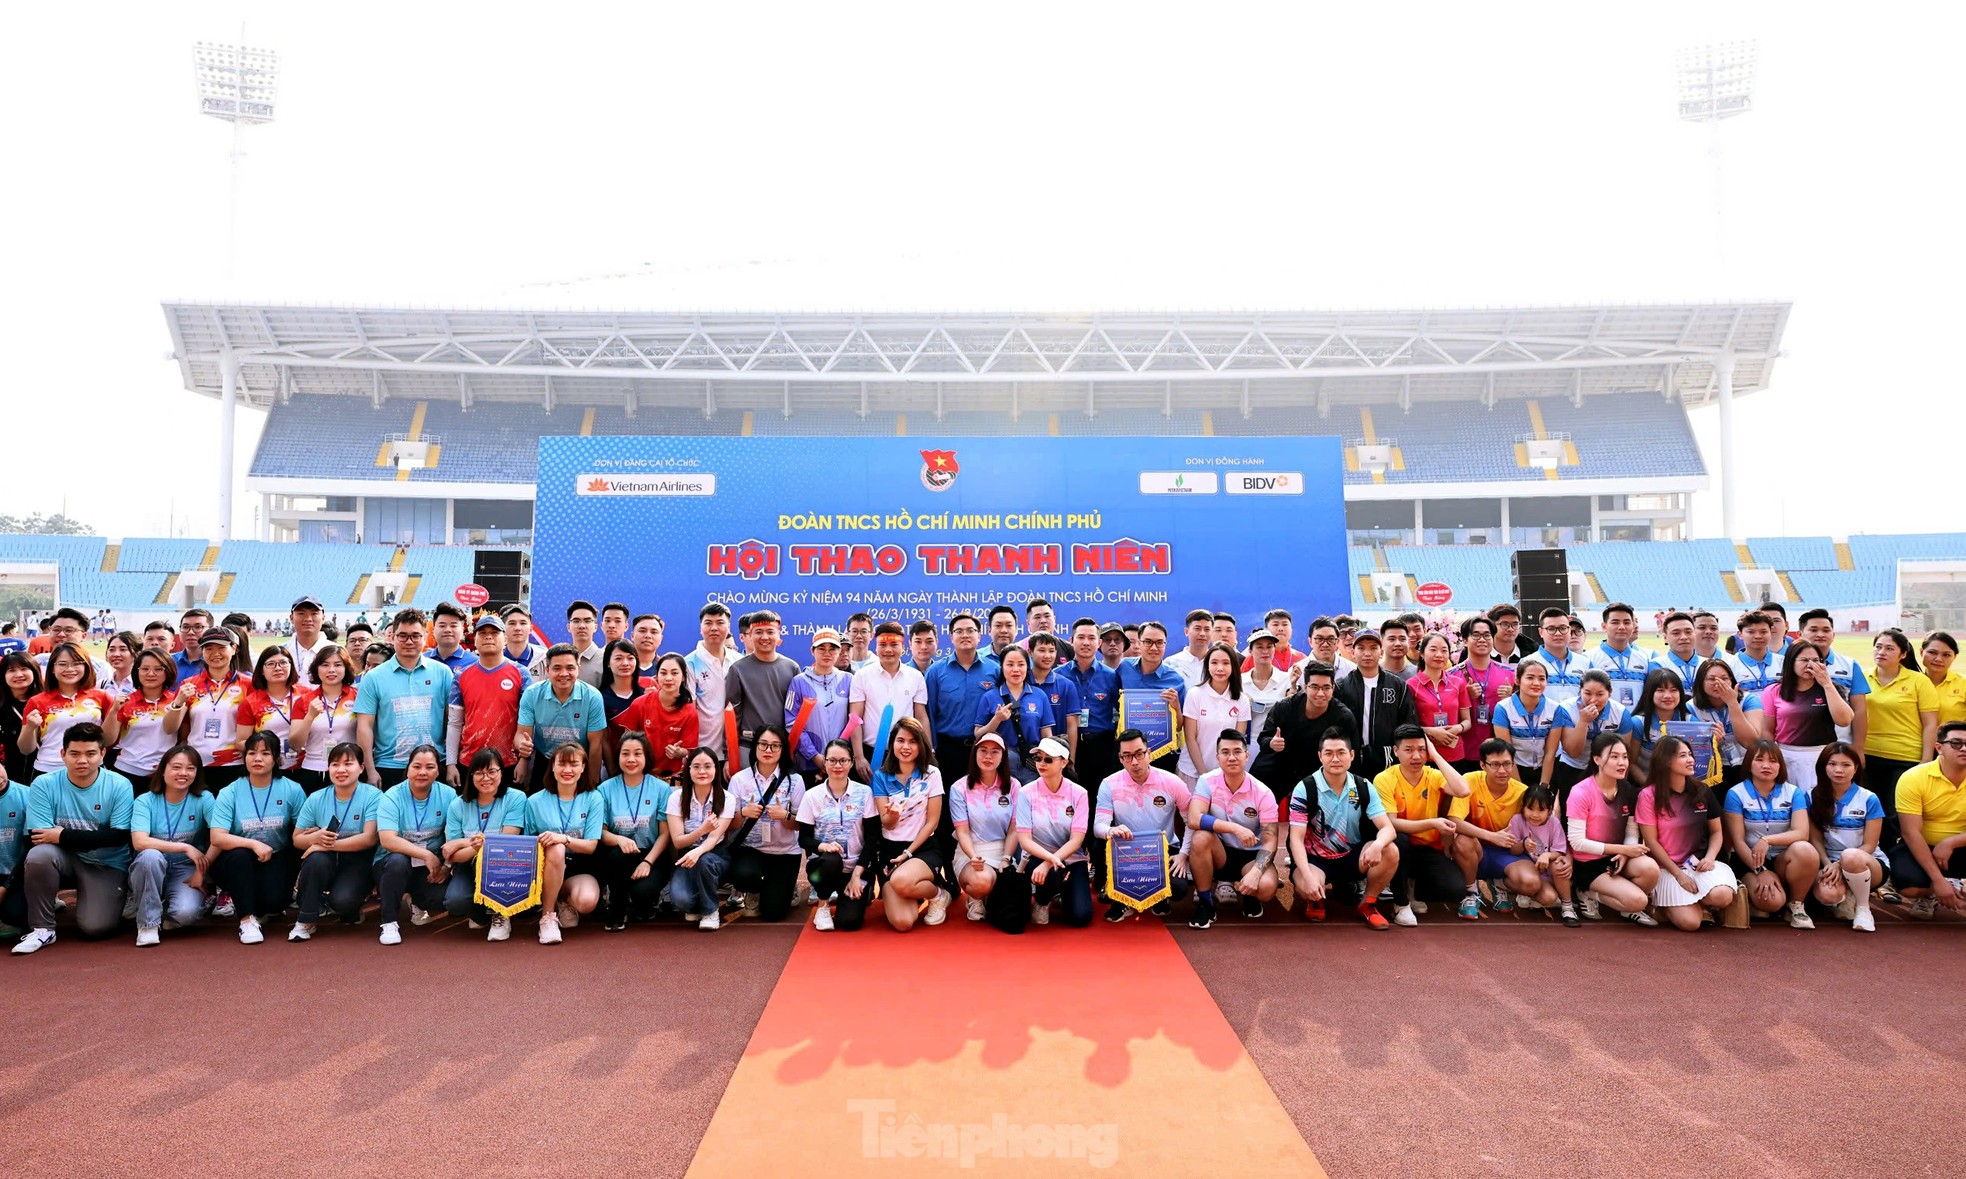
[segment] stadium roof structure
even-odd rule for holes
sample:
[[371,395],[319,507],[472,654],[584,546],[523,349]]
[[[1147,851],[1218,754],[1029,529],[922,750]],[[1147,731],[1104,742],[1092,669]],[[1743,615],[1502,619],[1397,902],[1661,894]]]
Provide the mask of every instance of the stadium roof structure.
[[[220,509],[222,536],[230,535],[234,410],[240,403],[263,409],[302,393],[449,401],[555,405],[698,407],[711,417],[720,405],[834,408],[856,404],[864,416],[874,396],[933,397],[933,410],[1002,410],[1162,406],[1225,408],[1300,407],[1326,417],[1335,406],[1502,400],[1650,391],[1687,406],[1720,405],[1723,467],[1732,471],[1732,397],[1768,387],[1791,305],[1773,302],[1401,310],[1070,313],[800,313],[406,308],[173,302],[163,308],[185,387],[225,404]],[[1723,480],[1723,518],[1733,534],[1733,481]]]

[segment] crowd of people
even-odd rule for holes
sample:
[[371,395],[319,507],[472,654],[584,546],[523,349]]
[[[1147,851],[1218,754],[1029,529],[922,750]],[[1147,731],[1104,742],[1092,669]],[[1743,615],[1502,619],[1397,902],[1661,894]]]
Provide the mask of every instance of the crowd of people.
[[[1966,914],[1966,684],[1951,634],[1879,633],[1868,668],[1837,652],[1830,613],[1751,609],[1734,619],[1728,651],[1716,614],[1676,610],[1657,619],[1664,651],[1638,646],[1635,611],[1615,602],[1602,611],[1603,641],[1587,650],[1584,620],[1555,607],[1530,620],[1506,603],[1444,631],[1411,614],[1374,628],[1350,617],[1314,618],[1300,652],[1291,613],[1275,608],[1248,631],[1229,614],[1192,610],[1176,635],[1160,622],[1061,621],[1044,599],[907,625],[859,614],[804,637],[809,663],[794,660],[778,615],[704,604],[689,651],[668,650],[661,616],[576,600],[563,619],[568,641],[544,645],[522,605],[473,613],[449,603],[336,628],[313,597],[294,602],[281,639],[254,648],[249,619],[197,609],[85,645],[99,618],[60,610],[42,626],[43,649],[0,657],[0,918],[20,955],[54,944],[62,906],[86,938],[134,926],[137,946],[208,920],[232,920],[248,945],[292,912],[287,940],[309,941],[328,919],[357,926],[376,897],[383,945],[447,912],[506,941],[513,922],[477,904],[476,865],[488,835],[529,836],[539,845],[537,940],[551,945],[580,925],[682,920],[708,931],[738,917],[780,922],[807,907],[819,931],[859,930],[874,906],[896,931],[943,923],[952,906],[1008,932],[1186,910],[1191,927],[1209,929],[1225,904],[1254,920],[1276,905],[1314,922],[1351,915],[1375,929],[1415,925],[1431,903],[1464,917],[1537,908],[1568,927],[1603,918],[1692,930],[1745,911],[1807,929],[1821,916],[1873,930],[1872,900]],[[1106,843],[1165,855],[1166,894],[1142,905],[1105,899]]]

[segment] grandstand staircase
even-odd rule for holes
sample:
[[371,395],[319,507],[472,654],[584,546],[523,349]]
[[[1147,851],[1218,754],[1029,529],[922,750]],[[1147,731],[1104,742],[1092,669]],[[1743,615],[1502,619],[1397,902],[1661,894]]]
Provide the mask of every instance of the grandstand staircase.
[[1834,546],[1836,555],[1838,571],[1854,571],[1856,566],[1852,552],[1847,541],[1837,541]]
[[1788,602],[1800,602],[1802,598],[1788,572],[1784,571],[1777,571],[1777,577],[1783,587]]
[[389,564],[390,572],[401,571],[407,558],[407,547],[398,545],[395,550]]
[[211,603],[215,605],[225,604],[237,576],[236,573],[227,572],[221,574],[211,598]]
[[152,605],[165,605],[173,602],[173,593],[181,575],[178,571],[168,574],[161,589],[153,601]]
[[1746,596],[1742,588],[1738,575],[1733,571],[1723,571],[1720,575],[1731,602],[1738,604],[1746,602]]
[[414,602],[421,580],[421,575],[412,574],[406,580],[405,587],[400,599],[400,605],[409,605]]
[[1596,574],[1586,572],[1585,577],[1591,592],[1593,603],[1608,603],[1610,600],[1606,594]]
[[112,573],[117,571],[121,550],[121,542],[110,542],[106,546],[103,558],[100,567],[100,571],[106,573]]
[[199,570],[216,570],[221,549],[220,545],[214,544],[207,546],[198,566]]
[[365,573],[360,576],[355,587],[348,597],[347,604],[356,605],[363,603],[365,590],[370,580],[370,575]]

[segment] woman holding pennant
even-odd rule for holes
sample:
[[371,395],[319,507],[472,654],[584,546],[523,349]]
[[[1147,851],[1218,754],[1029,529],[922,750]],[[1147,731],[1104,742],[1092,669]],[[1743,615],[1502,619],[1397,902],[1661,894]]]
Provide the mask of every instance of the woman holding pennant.
[[452,867],[445,893],[445,909],[452,914],[470,911],[469,928],[491,927],[487,941],[508,941],[510,934],[510,917],[493,914],[475,902],[479,855],[487,835],[524,835],[527,821],[526,796],[507,787],[505,769],[498,750],[489,746],[474,752],[467,767],[465,789],[448,805],[442,854]]

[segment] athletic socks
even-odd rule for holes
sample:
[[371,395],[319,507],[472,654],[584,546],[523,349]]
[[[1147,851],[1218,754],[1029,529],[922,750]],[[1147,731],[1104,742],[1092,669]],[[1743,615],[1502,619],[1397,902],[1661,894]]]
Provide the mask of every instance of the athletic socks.
[[1867,869],[1854,873],[1847,871],[1842,873],[1851,897],[1855,902],[1855,910],[1860,913],[1867,912],[1869,908],[1869,896],[1871,888],[1871,873]]

